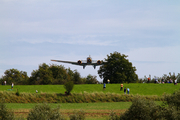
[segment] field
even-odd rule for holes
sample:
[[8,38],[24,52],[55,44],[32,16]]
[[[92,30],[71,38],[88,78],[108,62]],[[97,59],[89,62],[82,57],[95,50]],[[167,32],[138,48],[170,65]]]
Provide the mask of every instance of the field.
[[[170,94],[171,94],[175,91],[179,90],[180,86],[180,84],[176,85],[172,84],[157,84],[149,83],[151,84],[135,83],[132,83],[128,84],[124,84],[124,87],[129,88],[130,88],[130,94],[137,95],[135,94],[144,95],[157,95],[159,96],[165,93]],[[5,91],[16,92],[17,88],[19,92],[31,93],[35,93],[35,90],[38,90],[39,93],[43,92],[44,93],[64,93],[65,91],[63,85],[15,85],[13,91],[10,90],[11,86],[9,85],[3,86],[1,84],[0,88],[0,91]],[[107,84],[106,86],[106,90],[103,90],[103,85],[101,84],[85,84],[81,85],[74,85],[74,87],[72,91],[72,93],[82,93],[86,92],[88,93],[99,92],[108,93],[108,92],[112,93],[123,94],[123,91],[120,91],[120,84]]]
[[[86,118],[90,120],[91,119],[100,119],[105,120],[107,118],[111,111],[116,112],[114,113],[120,114],[125,112],[125,110],[129,108],[131,104],[131,102],[110,102],[108,103],[63,103],[57,104],[49,103],[49,105],[53,108],[58,107],[56,106],[60,105],[60,111],[66,118],[75,111],[82,110],[86,113]],[[8,109],[10,109],[14,111],[16,116],[22,116],[26,117],[27,116],[29,111],[37,104],[35,103],[24,104],[14,103],[6,103]],[[157,104],[161,104],[163,102],[159,102],[158,100]]]
[[[60,110],[63,115],[68,119],[68,115],[72,114],[74,111],[81,110],[85,111],[87,120],[88,119],[102,119],[102,120],[107,118],[109,114],[112,110],[118,114],[120,114],[124,112],[130,107],[131,103],[132,102],[109,102],[101,103],[103,102],[100,102],[96,103],[49,103],[51,107],[55,107],[60,104]],[[166,93],[167,94],[171,94],[176,91],[180,88],[179,83],[178,85],[170,84],[147,84],[132,83],[128,84],[124,84],[124,87],[126,87],[130,88],[130,94],[137,95],[156,95],[160,96]],[[14,86],[14,90],[8,90],[12,87],[9,85],[5,85],[7,86],[0,86],[0,91],[16,92],[17,88],[18,89],[20,93],[35,93],[35,90],[37,90],[40,92],[36,94],[45,93],[64,93],[65,91],[63,85],[16,85]],[[107,84],[106,86],[106,90],[102,89],[103,85],[101,84],[87,84],[83,85],[75,85],[73,90],[72,93],[92,93],[96,92],[107,93],[111,93],[124,94],[123,91],[120,91],[120,84]],[[7,107],[7,108],[12,109],[15,113],[16,116],[27,116],[29,110],[33,108],[36,104],[37,103],[30,103],[26,104],[20,103],[6,103]],[[163,102],[159,101],[158,100],[157,104],[161,104]]]

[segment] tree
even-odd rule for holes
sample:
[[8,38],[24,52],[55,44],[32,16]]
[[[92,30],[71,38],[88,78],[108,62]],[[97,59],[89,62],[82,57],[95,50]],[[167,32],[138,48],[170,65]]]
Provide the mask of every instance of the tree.
[[6,70],[4,73],[5,74],[2,78],[2,80],[7,82],[7,84],[11,84],[12,82],[16,84],[26,84],[29,78],[27,75],[27,72],[23,71],[19,71],[19,70],[13,68],[13,69]]
[[74,86],[74,85],[73,81],[70,81],[70,80],[64,84],[64,87],[66,90],[67,95],[69,95],[72,90]]
[[135,73],[136,69],[136,68],[132,66],[132,63],[126,58],[129,57],[123,54],[121,55],[120,53],[116,52],[113,53],[110,53],[110,55],[107,55],[107,59],[105,59],[106,63],[105,61],[103,65],[102,65],[98,71],[98,73],[101,79],[102,78],[103,78],[103,82],[107,82],[108,79],[110,79],[111,83],[121,83],[126,82],[131,83],[129,82],[134,82],[139,79],[138,78],[137,74]]
[[98,80],[95,78],[98,76],[93,76],[89,74],[86,79],[86,84],[97,84]]
[[82,82],[80,74],[77,70],[74,70],[74,74],[73,78],[74,84],[81,84]]
[[29,82],[31,84],[47,84],[45,85],[50,84],[52,84],[53,77],[52,72],[49,68],[50,67],[46,64],[44,63],[40,65],[39,64],[39,69],[37,70],[33,70],[33,73],[32,71],[31,76]]
[[69,73],[68,75],[66,68],[65,70],[64,66],[60,65],[56,65],[52,64],[52,66],[51,64],[49,68],[52,72],[53,78],[53,84],[64,84],[67,80],[68,78],[69,80]]

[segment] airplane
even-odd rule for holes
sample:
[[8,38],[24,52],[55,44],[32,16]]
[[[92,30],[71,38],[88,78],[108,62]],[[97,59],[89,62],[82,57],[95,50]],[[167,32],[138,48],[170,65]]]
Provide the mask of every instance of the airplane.
[[[94,68],[95,70],[96,66],[102,65],[103,63],[102,59],[101,61],[99,60],[92,60],[92,59],[89,55],[89,58],[88,56],[86,60],[79,60],[76,62],[67,61],[57,60],[50,60],[53,61],[57,62],[70,63],[71,64],[83,66],[83,68],[84,70],[87,65],[92,65]],[[87,62],[84,62],[85,61]]]

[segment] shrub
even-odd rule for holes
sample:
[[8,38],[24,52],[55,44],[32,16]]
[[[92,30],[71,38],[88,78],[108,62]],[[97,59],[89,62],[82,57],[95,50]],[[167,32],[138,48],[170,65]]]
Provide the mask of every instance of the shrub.
[[3,120],[13,120],[14,118],[14,113],[6,108],[6,106],[3,99],[2,101],[1,99],[0,106],[0,119]]
[[179,112],[174,109],[174,107],[168,107],[157,105],[152,101],[147,100],[138,98],[135,98],[132,103],[132,104],[128,110],[122,115],[121,115],[120,119],[123,120],[129,120],[133,119],[142,120],[153,120],[160,119],[165,120],[163,119],[174,120],[179,119],[180,116]]
[[18,97],[20,94],[18,90],[18,88],[16,94]]
[[85,120],[85,112],[83,110],[79,110],[81,111],[73,112],[75,113],[69,116],[70,120]]
[[180,111],[180,90],[175,92],[171,95],[165,95],[165,101],[167,101],[167,104],[171,106],[174,106],[178,112],[179,109]]
[[51,109],[51,107],[47,104],[43,104],[39,105],[36,105],[35,108],[30,111],[28,115],[27,120],[64,120],[64,119],[61,115],[59,111],[59,107],[55,108],[56,109]]
[[73,81],[69,81],[64,84],[64,88],[66,89],[66,94],[68,94],[69,95],[72,90],[74,86],[74,85]]
[[120,118],[115,112],[111,111],[111,113],[109,115],[109,120],[119,120]]

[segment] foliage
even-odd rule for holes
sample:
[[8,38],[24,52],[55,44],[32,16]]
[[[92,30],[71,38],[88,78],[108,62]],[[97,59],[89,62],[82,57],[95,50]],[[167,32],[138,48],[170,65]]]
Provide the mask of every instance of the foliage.
[[68,73],[67,72],[67,71],[64,66],[60,65],[56,65],[52,64],[52,66],[51,64],[49,68],[50,70],[51,72],[52,70],[53,80],[53,84],[64,84],[67,80],[69,77]]
[[76,70],[74,70],[74,73],[73,78],[74,84],[82,84],[83,82],[81,79],[80,73]]
[[73,81],[69,81],[64,84],[64,87],[66,90],[68,96],[72,90],[74,86],[74,85]]
[[126,58],[129,57],[123,54],[121,55],[120,53],[116,52],[112,53],[114,54],[110,53],[110,55],[107,55],[107,59],[104,60],[107,61],[103,63],[103,64],[98,71],[98,73],[101,79],[102,78],[103,78],[103,82],[105,82],[106,83],[109,78],[110,80],[110,82],[113,83],[119,83],[128,82],[128,83],[132,82],[136,82],[137,79],[138,81],[138,77],[136,73],[135,74],[136,68],[132,66],[132,63]]
[[179,90],[175,92],[171,95],[166,95],[165,97],[165,101],[166,101],[168,105],[173,106],[175,107],[178,112],[180,109],[180,90]]
[[47,104],[40,104],[42,105],[37,105],[30,111],[28,115],[27,120],[64,120],[64,119],[61,115],[59,111],[59,107],[54,109],[53,109]]
[[53,64],[49,66],[47,64],[43,63],[44,64],[39,65],[39,69],[37,70],[33,70],[33,73],[32,71],[31,76],[29,80],[29,84],[41,85],[41,84],[45,85],[50,84],[63,84],[70,80],[74,81],[75,84],[84,84],[85,82],[83,78],[81,78],[80,73],[76,70],[72,71],[69,67],[67,70],[64,66],[60,65],[55,65]]
[[33,73],[32,71],[31,76],[29,80],[29,84],[52,84],[52,78],[53,80],[52,71],[48,68],[50,67],[46,64],[44,63],[40,65],[39,64],[39,69],[37,70],[33,70]]
[[109,119],[107,120],[119,120],[120,118],[114,111],[110,111],[112,112],[109,114]]
[[75,111],[73,112],[75,113],[69,116],[70,120],[85,120],[85,112],[82,110],[78,111],[77,112]]
[[13,120],[14,118],[14,113],[6,108],[6,106],[3,99],[1,99],[0,104],[0,119],[3,120]]
[[13,68],[13,69],[6,70],[4,73],[6,75],[2,76],[1,80],[2,82],[6,81],[7,85],[9,84],[9,86],[12,82],[17,85],[27,84],[27,82],[29,78],[27,75],[27,72],[23,71],[19,71],[19,70]]
[[177,111],[172,107],[166,107],[158,105],[157,105],[152,101],[147,100],[139,98],[135,98],[132,103],[132,104],[128,110],[122,115],[120,117],[121,120],[128,120],[134,118],[132,119],[143,120],[150,120],[161,119],[165,119],[172,120],[179,119],[179,115],[178,111]]
[[89,74],[86,79],[86,84],[97,84],[98,82],[97,78],[96,77],[98,76],[93,76]]
[[87,92],[81,93],[71,93],[71,95],[67,95],[69,96],[63,94],[41,93],[40,94],[34,93],[33,94],[29,93],[21,93],[18,97],[15,93],[9,92],[0,92],[0,96],[3,98],[5,98],[5,102],[8,103],[44,103],[42,102],[51,103],[86,103],[103,102],[131,102],[135,96],[136,97],[152,100],[161,101],[163,100],[163,97],[161,96],[149,96],[131,95],[123,94],[107,93],[100,92],[88,93]]
[[20,96],[20,94],[18,90],[18,88],[16,94],[18,96]]

